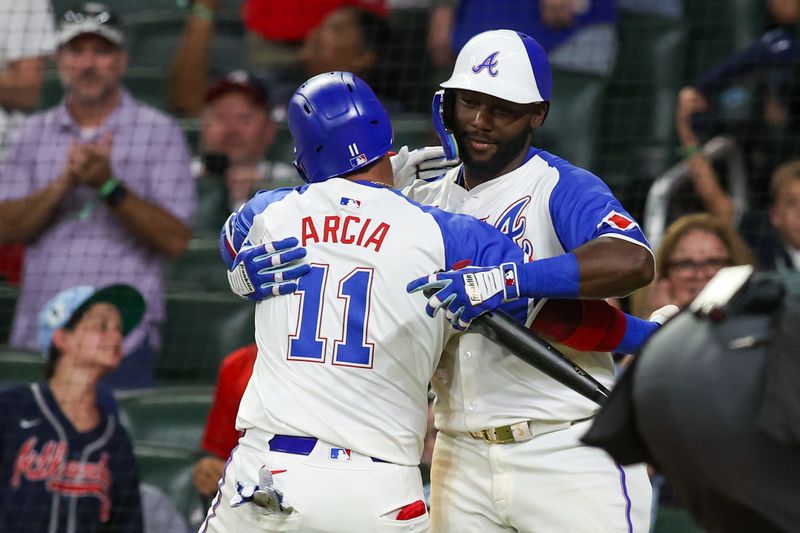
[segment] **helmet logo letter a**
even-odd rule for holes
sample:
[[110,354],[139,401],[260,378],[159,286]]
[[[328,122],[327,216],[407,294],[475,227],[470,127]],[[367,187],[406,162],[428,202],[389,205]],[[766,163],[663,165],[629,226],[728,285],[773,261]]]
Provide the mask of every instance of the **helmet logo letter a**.
[[498,63],[497,57],[500,52],[496,51],[491,54],[484,59],[483,62],[476,66],[472,66],[472,71],[475,75],[479,73],[485,68],[488,72],[490,76],[495,77],[499,74],[497,69]]

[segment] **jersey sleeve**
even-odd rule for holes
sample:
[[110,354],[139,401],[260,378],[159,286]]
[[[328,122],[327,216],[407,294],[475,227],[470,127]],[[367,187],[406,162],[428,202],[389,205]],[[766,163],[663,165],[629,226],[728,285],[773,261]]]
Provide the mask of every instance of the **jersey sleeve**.
[[246,245],[247,238],[252,227],[255,216],[265,211],[269,205],[280,200],[293,191],[302,189],[306,186],[295,188],[284,188],[272,190],[263,190],[258,192],[235,212],[231,214],[223,226],[220,237],[220,252],[223,260],[230,270],[236,255],[242,246]]
[[561,177],[554,187],[550,197],[549,209],[555,232],[565,250],[571,251],[589,241],[602,236],[613,236],[640,244],[649,250],[649,244],[639,225],[614,196],[610,189],[600,178],[585,170],[576,167]]

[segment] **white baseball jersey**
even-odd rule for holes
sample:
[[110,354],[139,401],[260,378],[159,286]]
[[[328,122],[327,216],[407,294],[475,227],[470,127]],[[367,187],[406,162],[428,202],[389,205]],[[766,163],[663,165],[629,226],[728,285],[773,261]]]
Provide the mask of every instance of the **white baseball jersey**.
[[[414,184],[408,192],[412,198],[433,203],[449,211],[469,214],[498,228],[522,250],[528,261],[560,255],[602,235],[627,240],[649,248],[644,235],[634,220],[623,208],[604,182],[589,172],[542,150],[531,149],[525,162],[515,170],[466,191],[458,185],[462,183],[462,166],[457,167],[438,180]],[[456,432],[476,431],[526,420],[574,420],[590,416],[597,408],[594,403],[550,378],[479,334],[467,334],[454,339],[448,345],[432,381],[436,397],[436,425],[440,429]],[[608,388],[614,381],[613,361],[609,353],[577,352],[559,344],[558,348]],[[542,301],[535,303],[527,320],[530,325]]]
[[[252,376],[241,402],[237,420],[238,429],[257,428],[275,434],[310,436],[370,456],[401,465],[417,465],[426,428],[427,386],[444,347],[454,331],[441,316],[434,320],[425,315],[425,296],[405,292],[408,281],[467,259],[482,267],[523,258],[520,250],[493,228],[470,217],[455,215],[411,202],[397,191],[365,182],[334,179],[298,188],[260,193],[227,221],[223,247],[238,250],[245,244],[260,244],[296,235],[307,250],[311,272],[300,280],[297,293],[256,304],[256,339],[259,351]],[[523,299],[518,304],[518,318],[526,317],[528,302]]]

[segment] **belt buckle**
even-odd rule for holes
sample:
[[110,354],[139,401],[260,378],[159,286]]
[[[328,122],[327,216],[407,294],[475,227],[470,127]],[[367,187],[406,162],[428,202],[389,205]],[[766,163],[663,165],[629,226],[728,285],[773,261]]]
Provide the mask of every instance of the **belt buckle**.
[[490,444],[506,444],[516,442],[520,442],[529,440],[533,438],[528,421],[499,427],[487,429],[476,432],[470,432],[474,438],[481,439]]

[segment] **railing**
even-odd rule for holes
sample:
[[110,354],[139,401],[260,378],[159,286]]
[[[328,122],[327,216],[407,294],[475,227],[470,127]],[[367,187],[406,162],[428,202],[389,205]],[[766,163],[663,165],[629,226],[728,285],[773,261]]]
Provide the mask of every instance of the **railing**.
[[[643,220],[645,231],[652,248],[656,248],[665,229],[667,222],[668,210],[672,196],[679,186],[690,179],[690,170],[686,161],[681,161],[666,171],[655,180],[648,193],[645,205]],[[747,193],[746,172],[743,158],[739,147],[732,137],[719,136],[711,139],[702,148],[702,152],[712,163],[724,159],[726,163],[728,190],[734,205],[734,218],[733,223],[737,224],[748,204]]]

